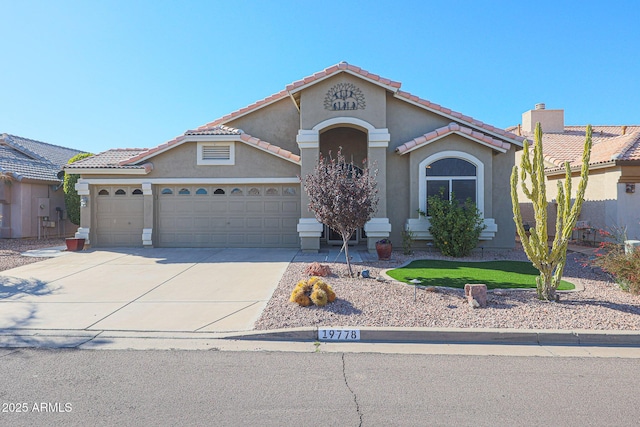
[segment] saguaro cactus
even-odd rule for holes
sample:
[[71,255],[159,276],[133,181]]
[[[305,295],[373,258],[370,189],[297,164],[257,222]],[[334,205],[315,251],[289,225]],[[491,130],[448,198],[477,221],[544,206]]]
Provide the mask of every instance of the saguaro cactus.
[[[540,276],[536,278],[538,299],[557,300],[556,291],[562,276],[566,261],[567,246],[581,209],[588,180],[588,168],[592,144],[592,125],[587,126],[579,183],[573,206],[571,202],[572,181],[569,163],[565,162],[565,182],[558,181],[556,233],[551,248],[548,243],[547,222],[547,201],[542,142],[542,129],[538,122],[535,131],[533,149],[533,159],[530,158],[529,143],[525,140],[520,172],[517,165],[513,167],[511,178],[511,194],[515,225],[527,257],[540,272]],[[530,229],[530,237],[525,231],[520,210],[517,189],[519,176],[522,190],[525,195],[533,204],[536,225]],[[530,180],[530,189],[527,183],[527,176]]]

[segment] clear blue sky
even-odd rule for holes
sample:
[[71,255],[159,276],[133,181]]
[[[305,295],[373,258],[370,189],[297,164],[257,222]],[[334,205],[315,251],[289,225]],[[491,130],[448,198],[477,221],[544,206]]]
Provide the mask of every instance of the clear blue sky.
[[283,89],[288,84],[343,60],[403,84],[401,89],[502,128],[520,123],[522,113],[542,101],[551,109],[564,108],[566,124],[640,124],[640,1],[376,1],[144,1],[140,0],[64,1],[0,0],[0,55],[0,131],[95,153],[111,148],[151,147]]

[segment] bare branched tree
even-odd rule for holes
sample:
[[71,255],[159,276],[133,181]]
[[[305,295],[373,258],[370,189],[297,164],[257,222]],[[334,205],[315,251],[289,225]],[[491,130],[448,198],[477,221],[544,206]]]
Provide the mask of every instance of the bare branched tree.
[[321,155],[318,163],[313,172],[304,178],[304,187],[309,199],[309,209],[314,213],[317,220],[337,232],[342,238],[349,275],[353,277],[353,272],[348,251],[348,241],[355,232],[369,221],[376,210],[379,198],[376,180],[377,170],[372,170],[363,162],[362,168],[357,168],[352,162],[347,162],[340,149],[336,154],[336,159],[330,156],[326,158]]

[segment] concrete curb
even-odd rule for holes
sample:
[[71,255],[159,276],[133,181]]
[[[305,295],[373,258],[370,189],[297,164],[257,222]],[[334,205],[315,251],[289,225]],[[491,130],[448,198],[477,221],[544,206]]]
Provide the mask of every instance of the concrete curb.
[[330,328],[351,331],[360,330],[360,341],[331,340],[319,340],[317,327],[241,332],[158,332],[126,331],[50,330],[0,330],[0,348],[32,347],[41,348],[89,348],[98,349],[111,346],[115,343],[129,343],[129,348],[149,349],[153,348],[190,349],[203,349],[215,342],[278,343],[339,343],[346,346],[357,343],[372,344],[418,344],[538,346],[627,347],[640,348],[640,331],[543,330],[435,328],[400,328],[346,327],[326,326]]
[[[493,329],[421,328],[403,328],[337,327],[330,326],[335,329],[350,330],[358,329],[360,333],[360,342],[381,343],[468,344],[527,345],[618,346],[640,347],[640,331],[635,331],[549,330]],[[226,335],[224,339],[243,340],[274,341],[318,341],[318,328],[310,327],[283,330],[263,331],[255,331],[244,333]]]

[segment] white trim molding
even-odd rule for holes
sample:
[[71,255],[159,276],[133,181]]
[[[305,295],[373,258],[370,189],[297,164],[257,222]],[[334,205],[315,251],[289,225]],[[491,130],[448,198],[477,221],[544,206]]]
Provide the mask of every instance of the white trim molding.
[[141,185],[143,193],[143,195],[151,195],[153,194],[152,189],[152,183],[148,182],[142,182]]
[[476,168],[476,206],[484,218],[484,165],[477,157],[465,152],[448,150],[436,153],[426,158],[420,162],[418,166],[419,170],[419,180],[418,184],[419,200],[419,209],[426,213],[427,207],[426,184],[426,167],[436,161],[445,158],[458,158],[471,162]]
[[[209,166],[216,165],[214,166],[225,165],[235,165],[235,142],[197,142],[197,165],[202,166]],[[205,147],[228,147],[228,158],[220,159],[205,159],[204,156]]]
[[79,227],[77,231],[74,236],[76,238],[83,238],[85,239],[85,243],[87,244],[91,243],[89,241],[90,228]]
[[391,225],[388,218],[372,218],[365,224],[364,229],[368,238],[372,238],[376,239],[389,237],[391,230]]
[[[417,219],[413,218],[406,219],[405,230],[414,232],[414,240],[433,240],[433,237],[429,231],[431,225],[428,218],[421,217]],[[481,233],[479,239],[484,241],[491,240],[494,238],[498,230],[497,224],[493,218],[484,218],[485,229]]]
[[350,125],[365,130],[367,134],[367,143],[369,148],[375,148],[377,147],[384,148],[388,147],[391,137],[387,128],[376,128],[366,121],[352,117],[345,117],[341,116],[325,120],[317,124],[311,129],[299,129],[296,140],[300,149],[311,148],[319,148],[320,135],[321,131],[337,127],[347,127]]
[[143,229],[142,238],[142,242],[144,246],[151,246],[152,244],[152,228],[145,228]]
[[301,238],[309,237],[316,238],[320,238],[323,230],[323,224],[319,222],[316,218],[300,218],[297,226],[297,230]]
[[209,185],[240,184],[300,184],[300,179],[297,177],[283,177],[261,178],[255,178],[153,178],[139,179],[131,178],[127,179],[109,178],[83,178],[77,182],[88,185],[116,185],[120,184],[125,185],[156,184],[160,185],[167,184],[184,184],[188,185],[201,184]]
[[89,183],[84,180],[80,180],[75,184],[75,188],[79,196],[80,195],[88,195],[90,194],[89,189]]

